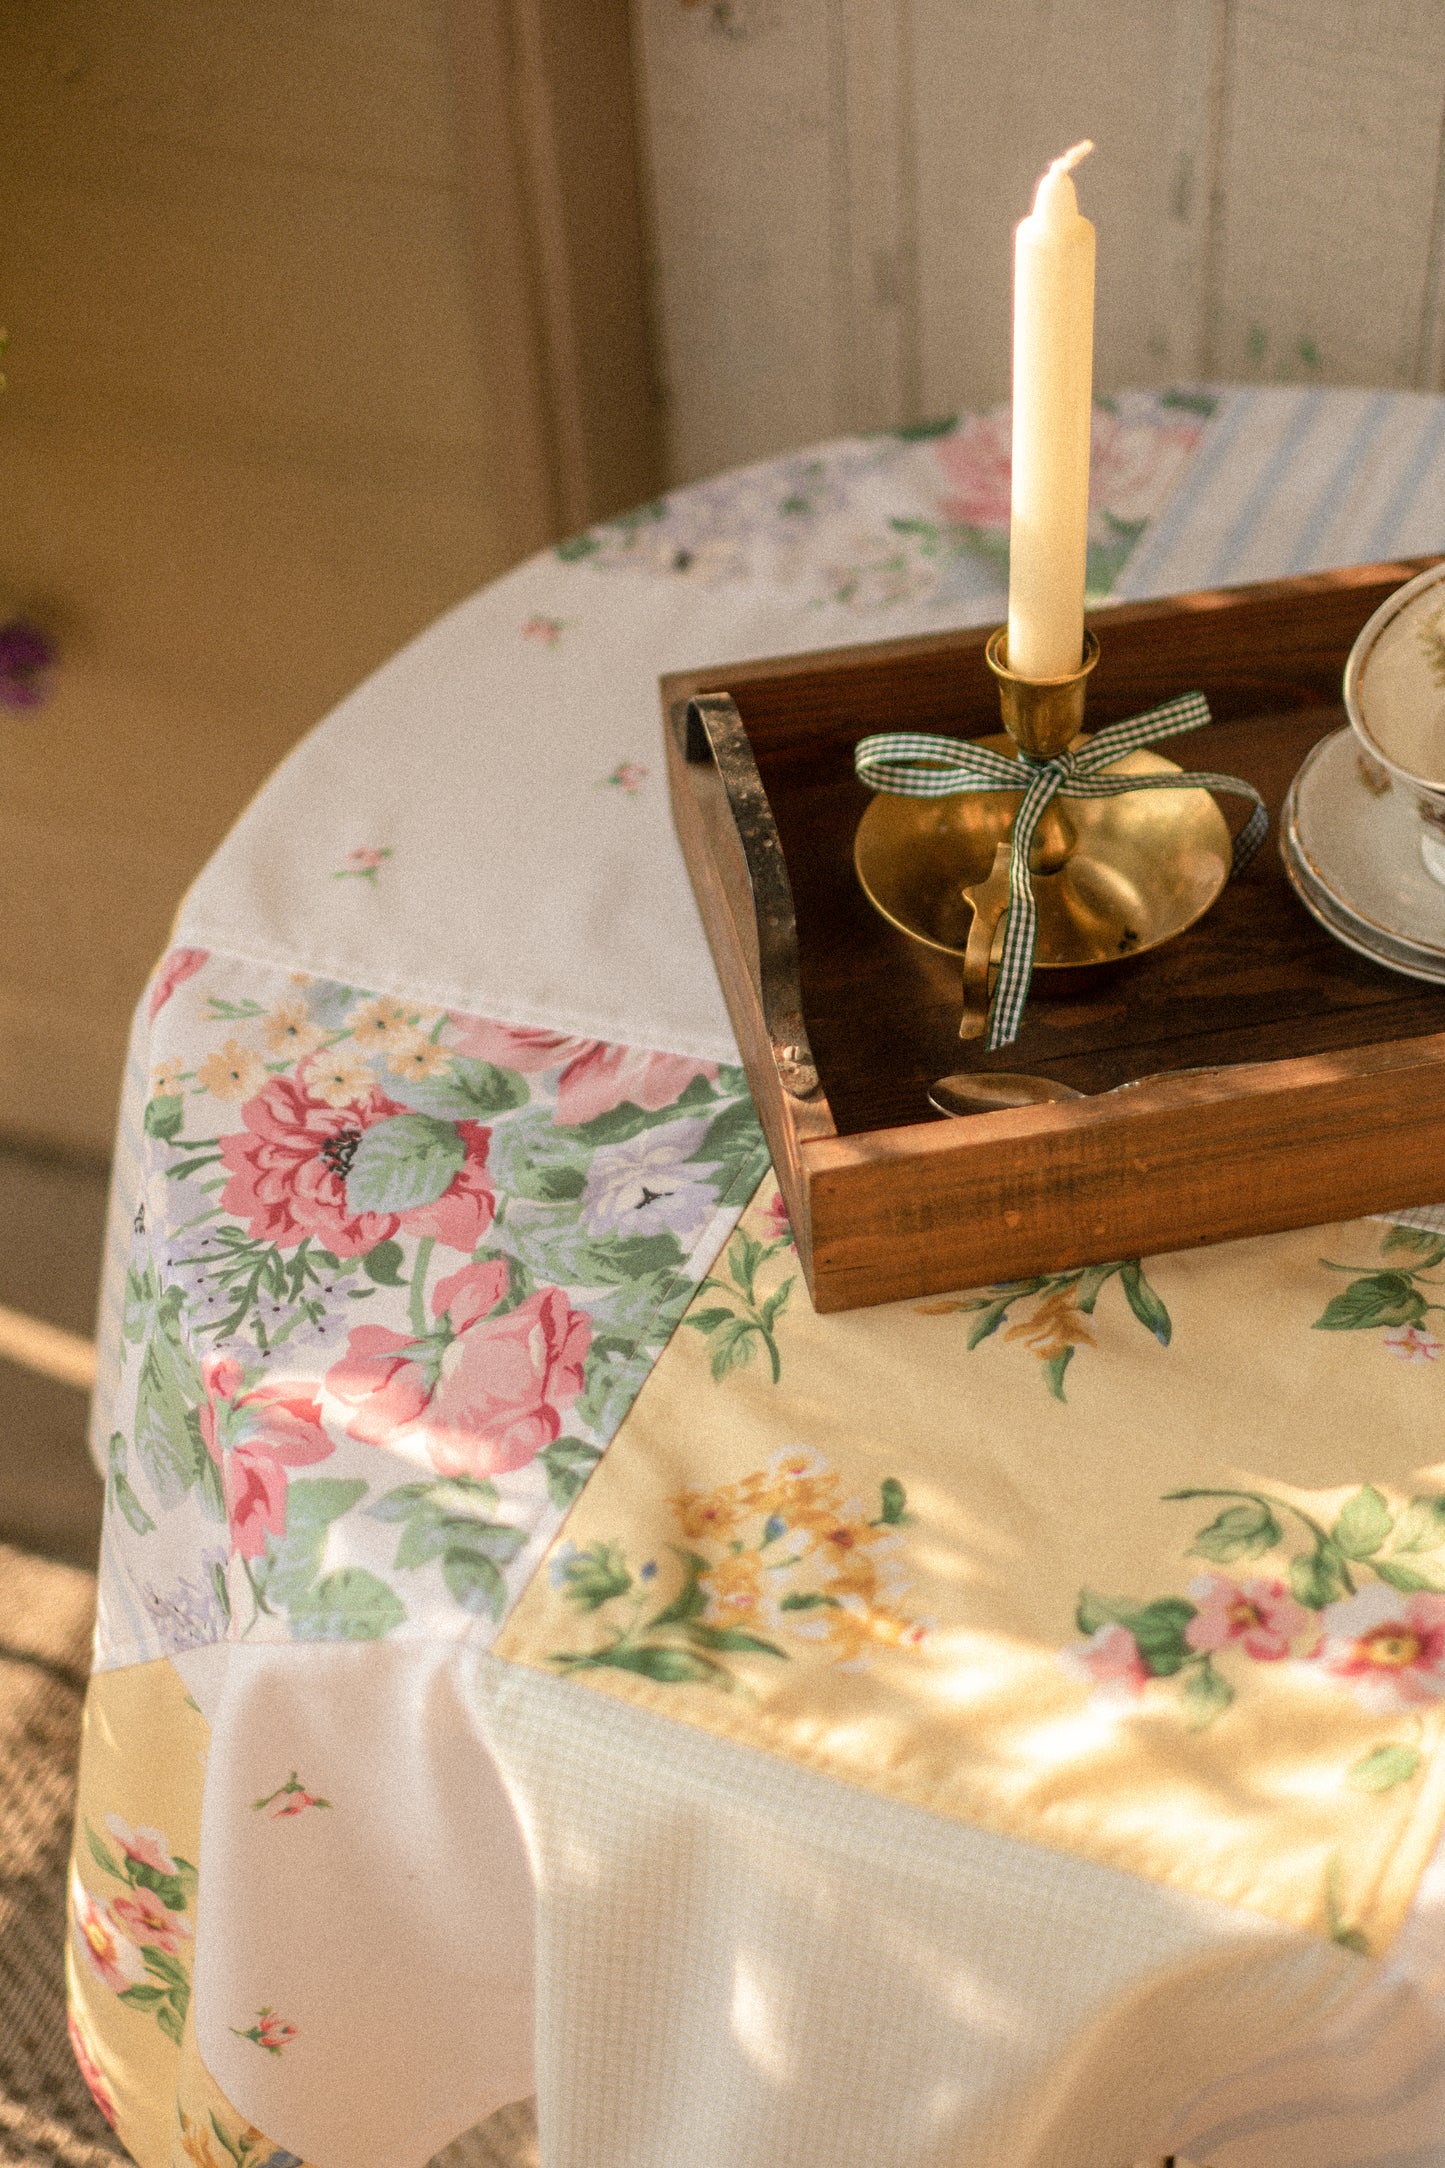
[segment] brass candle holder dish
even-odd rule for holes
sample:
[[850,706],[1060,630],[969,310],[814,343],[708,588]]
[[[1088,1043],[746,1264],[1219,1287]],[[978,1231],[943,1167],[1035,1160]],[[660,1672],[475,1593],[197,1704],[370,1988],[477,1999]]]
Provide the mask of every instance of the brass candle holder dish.
[[[1105,797],[1056,797],[1044,810],[1029,854],[1038,921],[1033,969],[1056,975],[1089,971],[1145,953],[1186,930],[1209,910],[1230,876],[1230,829],[1208,789],[1153,789]],[[1013,826],[1029,777],[1025,769],[1018,790],[963,790],[948,796],[914,797],[880,791],[863,816],[854,839],[854,864],[864,892],[877,911],[909,937],[963,962],[961,1039],[976,1039],[985,1033],[1009,900]],[[1034,682],[1015,675],[1007,666],[1004,627],[987,642],[986,661],[998,684],[1005,731],[973,742],[1006,757],[1046,760],[1089,743],[1082,731],[1087,682],[1100,654],[1094,634],[1086,633],[1082,667],[1067,677]],[[1179,766],[1141,748],[1127,753],[1106,771],[1111,775],[1179,774]]]

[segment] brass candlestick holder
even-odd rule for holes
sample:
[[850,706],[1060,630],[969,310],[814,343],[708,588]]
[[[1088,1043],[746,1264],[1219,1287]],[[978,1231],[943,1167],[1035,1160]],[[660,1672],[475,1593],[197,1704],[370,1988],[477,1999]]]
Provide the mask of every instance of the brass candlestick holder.
[[[1032,969],[1063,991],[1073,975],[1146,953],[1194,924],[1213,904],[1229,876],[1232,850],[1228,826],[1208,789],[1151,789],[1098,798],[1058,796],[1045,808],[1028,859],[1038,922]],[[922,944],[962,960],[962,1040],[985,1036],[1009,902],[1014,820],[1026,789],[1026,774],[1017,790],[958,787],[952,795],[907,796],[881,789],[863,816],[855,840],[855,866],[866,895],[885,918]],[[1080,670],[1058,679],[1026,680],[1007,668],[1006,627],[989,638],[984,658],[997,681],[1005,732],[973,741],[990,752],[1042,762],[1089,743],[1082,731],[1088,680],[1100,657],[1096,636],[1086,631]],[[1143,748],[1126,753],[1106,771],[1111,775],[1179,774],[1179,765]]]
[[1088,679],[1099,659],[1099,643],[1093,631],[1085,629],[1081,664],[1077,671],[1058,678],[1028,679],[1013,672],[1007,665],[1007,626],[1000,626],[989,636],[984,658],[998,685],[1002,715],[1006,731],[1017,747],[1037,759],[1048,759],[1067,750],[1082,730]]

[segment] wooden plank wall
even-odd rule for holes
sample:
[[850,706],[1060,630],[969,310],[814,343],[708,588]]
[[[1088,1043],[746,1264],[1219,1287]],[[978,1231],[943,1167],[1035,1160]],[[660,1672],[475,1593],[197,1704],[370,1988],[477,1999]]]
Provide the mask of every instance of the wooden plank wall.
[[[12,336],[0,413],[0,617],[22,608],[52,632],[61,652],[52,701],[37,712],[0,711],[0,1135],[102,1156],[108,1151],[128,1016],[186,884],[294,738],[439,611],[564,529],[644,495],[656,484],[629,119],[625,0],[0,0],[1,319]],[[590,142],[590,193],[574,184]]]
[[915,420],[1007,396],[1011,231],[1047,158],[1086,133],[1100,146],[1081,177],[1081,197],[1099,229],[1097,378],[1101,389],[1199,378],[1445,387],[1445,17],[1435,0],[893,0],[632,0],[650,185],[654,307],[668,409],[671,471],[678,480],[844,431]]

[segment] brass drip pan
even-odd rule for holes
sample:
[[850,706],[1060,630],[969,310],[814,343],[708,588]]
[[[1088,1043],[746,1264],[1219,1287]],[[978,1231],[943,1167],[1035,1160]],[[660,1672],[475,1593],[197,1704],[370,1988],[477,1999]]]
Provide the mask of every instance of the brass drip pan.
[[[1210,793],[1204,789],[1138,791],[1100,799],[1056,797],[1041,824],[1032,858],[1039,921],[1034,968],[1054,971],[1084,968],[1143,954],[1187,929],[1207,912],[1225,885],[1231,865],[1230,829]],[[856,831],[853,862],[865,894],[882,916],[912,938],[951,957],[964,958],[975,911],[968,890],[988,881],[1022,798],[1022,790],[964,793],[929,800],[881,792],[873,798]],[[1119,774],[1181,773],[1177,765],[1145,749],[1127,754],[1107,772]],[[976,742],[1007,757],[1018,754],[1012,737],[999,733]]]

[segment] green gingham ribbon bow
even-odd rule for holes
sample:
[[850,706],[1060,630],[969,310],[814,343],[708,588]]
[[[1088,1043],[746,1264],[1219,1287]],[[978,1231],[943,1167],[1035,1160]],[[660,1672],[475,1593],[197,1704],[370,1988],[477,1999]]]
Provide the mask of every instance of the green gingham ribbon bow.
[[1231,872],[1240,872],[1254,856],[1267,834],[1268,814],[1258,791],[1241,779],[1211,772],[1115,776],[1102,773],[1134,749],[1200,728],[1212,720],[1204,695],[1193,691],[1137,717],[1104,727],[1080,748],[1040,761],[1020,750],[1016,760],[969,741],[913,732],[879,733],[860,740],[855,750],[855,773],[870,788],[913,797],[943,797],[963,792],[1019,790],[1022,768],[1028,779],[1013,823],[1009,905],[997,981],[990,1009],[986,1047],[992,1051],[1016,1039],[1033,972],[1038,912],[1028,865],[1038,823],[1054,796],[1109,798],[1142,789],[1209,789],[1251,799],[1253,810],[1233,844]]

